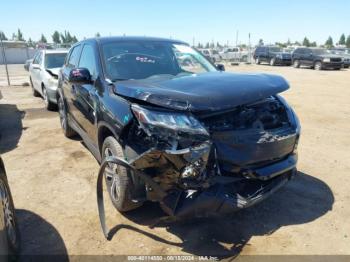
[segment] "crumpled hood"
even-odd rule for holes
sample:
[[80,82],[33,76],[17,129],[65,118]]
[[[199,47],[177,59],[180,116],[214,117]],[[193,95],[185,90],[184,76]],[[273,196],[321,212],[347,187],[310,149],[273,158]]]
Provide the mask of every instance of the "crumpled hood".
[[286,80],[282,76],[263,74],[246,74],[219,72],[211,72],[179,77],[172,77],[166,76],[153,78],[142,80],[130,80],[117,82],[114,87],[114,93],[128,98],[140,100],[159,106],[171,109],[195,112],[204,111],[215,111],[229,109],[243,104],[250,103],[287,90],[289,86]]
[[48,69],[47,67],[46,71],[47,71],[51,74],[56,75],[54,76],[58,76],[61,68],[59,66],[58,68],[54,68]]

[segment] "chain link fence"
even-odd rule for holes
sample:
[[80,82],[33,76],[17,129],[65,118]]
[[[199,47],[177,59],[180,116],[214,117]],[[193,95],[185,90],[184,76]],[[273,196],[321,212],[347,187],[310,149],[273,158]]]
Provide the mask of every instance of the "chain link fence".
[[0,41],[0,87],[7,86],[28,85],[28,72],[25,70],[24,65],[26,60],[31,59],[34,55],[37,49],[29,48],[26,43],[19,41]]

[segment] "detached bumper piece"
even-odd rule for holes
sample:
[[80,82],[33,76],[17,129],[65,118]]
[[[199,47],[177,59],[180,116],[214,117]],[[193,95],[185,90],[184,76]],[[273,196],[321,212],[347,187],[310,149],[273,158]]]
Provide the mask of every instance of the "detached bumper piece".
[[[296,173],[296,169],[294,168],[274,178],[267,181],[251,180],[246,179],[228,184],[217,184],[202,192],[194,192],[188,191],[182,192],[175,192],[166,196],[162,204],[163,204],[163,209],[165,204],[168,208],[168,215],[173,216],[177,219],[181,219],[193,217],[207,217],[213,215],[221,215],[231,213],[251,206],[263,200],[271,195],[288,182]],[[176,206],[171,206],[176,202]]]

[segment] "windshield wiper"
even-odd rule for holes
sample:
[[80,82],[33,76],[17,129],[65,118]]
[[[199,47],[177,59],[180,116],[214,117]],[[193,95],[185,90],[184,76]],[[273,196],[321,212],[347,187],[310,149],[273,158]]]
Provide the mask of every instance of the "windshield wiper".
[[132,80],[133,79],[119,78],[114,78],[116,79],[112,79],[111,82],[115,82],[122,81]]

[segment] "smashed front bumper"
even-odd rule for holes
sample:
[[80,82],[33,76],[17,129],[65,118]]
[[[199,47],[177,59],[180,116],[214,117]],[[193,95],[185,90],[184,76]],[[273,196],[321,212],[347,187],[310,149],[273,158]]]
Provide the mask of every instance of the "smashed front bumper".
[[[166,212],[168,216],[178,219],[193,217],[204,217],[216,214],[227,214],[253,205],[268,197],[281,187],[296,174],[297,155],[291,154],[282,160],[260,167],[246,169],[240,174],[221,174],[217,162],[212,162],[214,151],[210,142],[206,142],[195,147],[182,150],[169,150],[163,151],[155,149],[151,149],[130,162],[132,169],[142,173],[157,183],[157,189],[152,188],[152,185],[148,185],[147,200],[160,202],[162,209]],[[189,172],[197,172],[188,168],[196,164],[197,162],[201,162],[202,168],[197,174],[193,174],[196,178],[189,178]],[[169,185],[175,183],[179,186],[175,188]],[[195,188],[192,185],[195,179],[195,185],[201,185]],[[159,174],[163,174],[163,178],[159,178]],[[206,176],[201,178],[199,174]],[[152,175],[157,173],[157,177]],[[176,181],[172,180],[177,177]],[[185,172],[186,177],[183,177]]]

